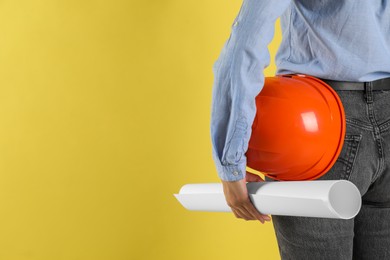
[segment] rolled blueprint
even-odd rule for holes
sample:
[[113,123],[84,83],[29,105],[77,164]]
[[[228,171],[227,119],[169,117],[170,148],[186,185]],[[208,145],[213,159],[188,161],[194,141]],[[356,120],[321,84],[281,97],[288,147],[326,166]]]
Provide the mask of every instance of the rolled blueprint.
[[[249,197],[257,210],[263,214],[294,216],[319,217],[326,218],[349,219],[357,215],[361,206],[361,195],[359,190],[352,182],[345,180],[315,180],[311,181],[282,181],[260,182],[247,182],[247,188]],[[226,212],[233,212],[227,204],[223,191],[222,183],[201,183],[199,184],[186,184],[180,189],[179,194],[173,194],[183,206],[188,210],[201,211]]]

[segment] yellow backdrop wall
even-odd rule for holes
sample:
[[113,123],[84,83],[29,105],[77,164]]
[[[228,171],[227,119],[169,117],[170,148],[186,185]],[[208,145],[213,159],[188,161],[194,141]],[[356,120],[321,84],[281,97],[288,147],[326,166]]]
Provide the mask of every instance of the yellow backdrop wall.
[[[23,0],[17,1],[5,0],[0,3],[0,259],[10,260],[35,259],[45,260],[68,259],[92,260],[139,259],[279,259],[272,223],[263,224],[235,218],[232,213],[190,212],[184,209],[173,196],[186,183],[219,182],[212,158],[209,132],[211,93],[213,80],[212,67],[230,33],[230,26],[241,5],[241,1],[190,1],[168,0],[163,1],[93,0]],[[278,20],[274,39],[270,47],[272,62],[264,73],[269,76],[275,73],[273,59],[280,41],[281,34]]]

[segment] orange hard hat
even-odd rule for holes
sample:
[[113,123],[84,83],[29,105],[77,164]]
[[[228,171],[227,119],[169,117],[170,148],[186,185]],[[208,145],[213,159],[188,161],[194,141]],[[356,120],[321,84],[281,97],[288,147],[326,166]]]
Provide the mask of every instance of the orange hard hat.
[[298,180],[314,180],[325,174],[335,163],[341,151],[344,141],[346,127],[344,109],[337,93],[328,85],[318,78],[302,74],[289,74],[287,75],[277,75],[273,77],[265,77],[264,87],[256,98],[257,111],[253,122],[251,135],[246,153],[247,159],[247,166],[260,172],[272,179],[289,181]]

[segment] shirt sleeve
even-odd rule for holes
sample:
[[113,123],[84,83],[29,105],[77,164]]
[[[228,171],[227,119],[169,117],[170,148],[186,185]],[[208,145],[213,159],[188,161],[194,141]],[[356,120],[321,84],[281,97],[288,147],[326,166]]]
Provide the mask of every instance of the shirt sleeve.
[[241,7],[231,26],[231,32],[213,66],[214,80],[212,92],[211,113],[210,129],[212,148],[212,155],[219,178],[225,181],[236,181],[245,178],[246,172],[246,153],[252,130],[252,125],[256,112],[256,106],[255,99],[262,89],[264,82],[264,75],[263,70],[269,65],[270,55],[267,47],[273,38],[276,19],[287,9],[292,0],[279,0],[275,1],[265,0],[243,0]]

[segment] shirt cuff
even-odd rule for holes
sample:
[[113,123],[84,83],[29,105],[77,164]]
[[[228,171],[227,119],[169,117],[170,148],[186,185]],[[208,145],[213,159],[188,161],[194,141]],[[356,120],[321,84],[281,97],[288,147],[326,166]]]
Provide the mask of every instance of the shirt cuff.
[[218,165],[217,168],[219,178],[224,181],[237,181],[245,178],[246,174],[246,160],[243,161],[245,162],[235,165],[225,165],[227,166],[222,165]]

